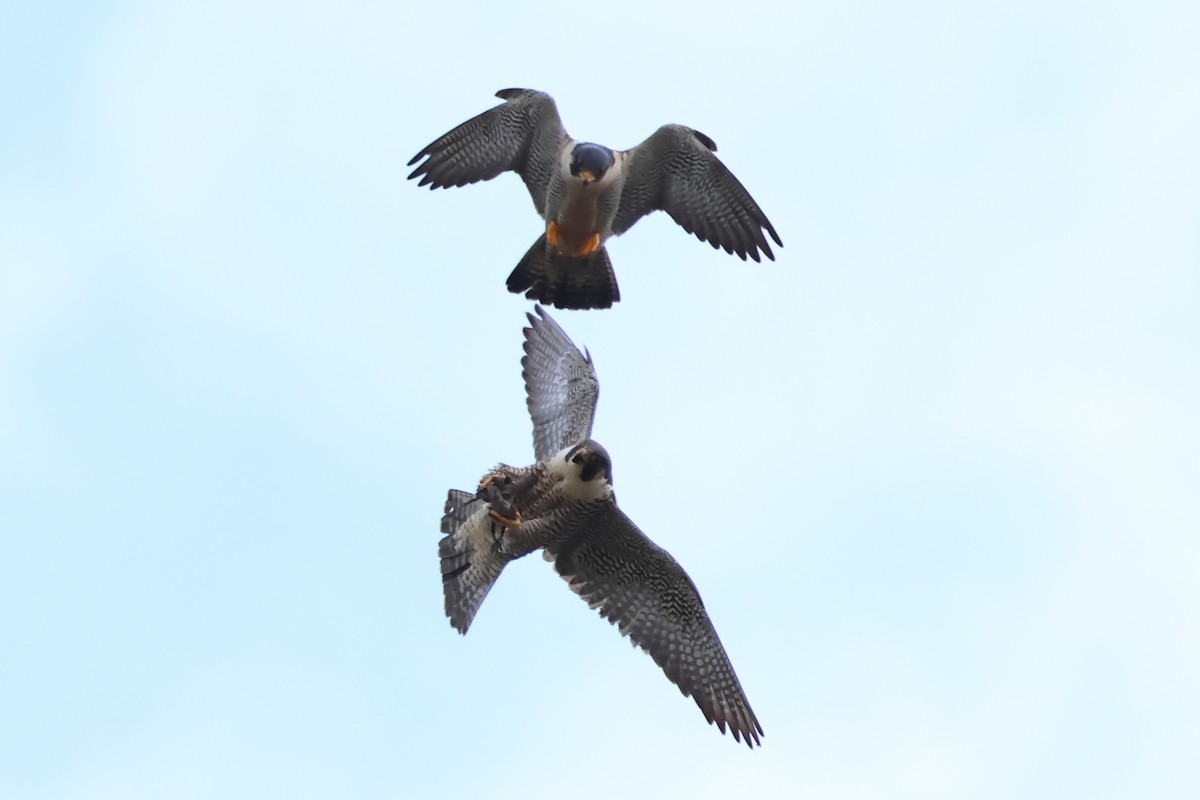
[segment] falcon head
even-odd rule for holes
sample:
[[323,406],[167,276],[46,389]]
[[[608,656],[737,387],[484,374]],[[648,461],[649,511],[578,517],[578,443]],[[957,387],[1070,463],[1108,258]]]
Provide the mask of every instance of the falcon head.
[[614,163],[614,155],[610,149],[597,144],[587,143],[578,143],[572,151],[569,168],[571,175],[580,179],[585,183],[593,183],[601,180],[607,171]]
[[593,440],[589,439],[568,450],[564,458],[567,463],[575,465],[578,469],[578,480],[583,483],[597,482],[611,485],[612,479],[611,460],[605,448]]

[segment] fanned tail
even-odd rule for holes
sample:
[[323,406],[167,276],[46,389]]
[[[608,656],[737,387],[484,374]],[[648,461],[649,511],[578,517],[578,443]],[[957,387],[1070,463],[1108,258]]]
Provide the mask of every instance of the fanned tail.
[[507,279],[507,287],[510,292],[517,293],[525,292],[527,298],[562,309],[607,309],[620,299],[616,278],[606,249],[601,247],[586,256],[572,257],[563,255],[548,245],[544,233],[528,251]]
[[512,558],[494,547],[495,540],[492,533],[492,521],[488,515],[488,505],[473,494],[458,490],[449,490],[441,523],[441,531],[446,534],[439,544],[446,614],[455,630],[465,634],[484,599],[505,565]]

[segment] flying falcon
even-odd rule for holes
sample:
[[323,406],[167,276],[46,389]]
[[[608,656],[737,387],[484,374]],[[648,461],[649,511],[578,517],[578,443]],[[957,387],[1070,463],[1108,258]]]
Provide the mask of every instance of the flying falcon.
[[507,563],[539,549],[574,591],[654,659],[684,695],[691,695],[709,722],[753,748],[763,734],[693,582],[670,554],[653,543],[618,507],[613,491],[611,462],[605,449],[590,437],[599,388],[590,355],[583,355],[539,305],[525,330],[523,374],[533,429],[536,464],[522,469],[500,464],[483,477],[475,494],[451,489],[445,505],[439,550],[447,616],[455,629],[465,634],[486,595]]
[[632,150],[620,151],[571,138],[564,129],[551,95],[528,89],[504,89],[496,94],[506,102],[465,122],[422,149],[407,165],[426,159],[408,176],[433,189],[464,185],[490,179],[509,169],[520,175],[531,194],[536,211],[545,220],[545,230],[507,279],[508,290],[565,309],[608,308],[619,299],[618,284],[604,244],[609,237],[627,232],[642,216],[663,209],[686,231],[733,255],[760,261],[760,252],[774,260],[765,233],[782,247],[780,237],[747,190],[714,154],[717,146],[706,134],[681,125],[665,125]]

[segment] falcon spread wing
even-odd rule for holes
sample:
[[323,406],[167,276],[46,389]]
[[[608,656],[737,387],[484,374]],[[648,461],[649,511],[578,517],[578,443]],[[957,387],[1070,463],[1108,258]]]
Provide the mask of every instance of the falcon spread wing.
[[749,747],[759,744],[763,730],[750,707],[728,657],[707,614],[695,585],[671,555],[650,541],[614,503],[608,502],[589,512],[565,542],[547,547],[547,558],[554,558],[556,570],[587,603],[649,654],[686,696],[691,695],[708,720],[724,732],[727,724],[736,741],[744,739]]
[[556,167],[557,155],[567,137],[552,97],[545,93],[522,89],[504,89],[496,94],[506,102],[465,122],[428,145],[407,163],[411,167],[423,158],[428,158],[409,175],[409,179],[421,177],[419,185],[429,185],[431,189],[462,186],[494,177],[509,169],[520,175],[529,190],[538,213],[544,216],[551,171]]
[[539,306],[535,306],[535,314],[526,314],[531,324],[525,331],[524,355],[522,365],[529,412],[533,422],[535,458],[539,461],[545,461],[564,448],[590,438],[599,389],[591,358],[582,354],[553,319]]
[[702,133],[681,125],[665,125],[626,154],[630,158],[619,207],[611,229],[616,234],[623,233],[642,217],[656,210],[665,210],[682,228],[715,247],[736,254],[744,260],[748,257],[760,262],[759,251],[775,260],[763,230],[781,247],[782,241],[763,212],[740,182],[715,155],[716,144]]

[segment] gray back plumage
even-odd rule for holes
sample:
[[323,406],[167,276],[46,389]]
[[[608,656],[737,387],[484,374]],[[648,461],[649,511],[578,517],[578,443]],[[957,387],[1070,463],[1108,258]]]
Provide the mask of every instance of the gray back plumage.
[[590,438],[599,389],[591,357],[580,352],[554,320],[538,305],[534,314],[527,314],[530,324],[524,331],[525,337],[522,372],[527,394],[527,404],[533,424],[534,451],[537,461],[545,461],[564,448]]

